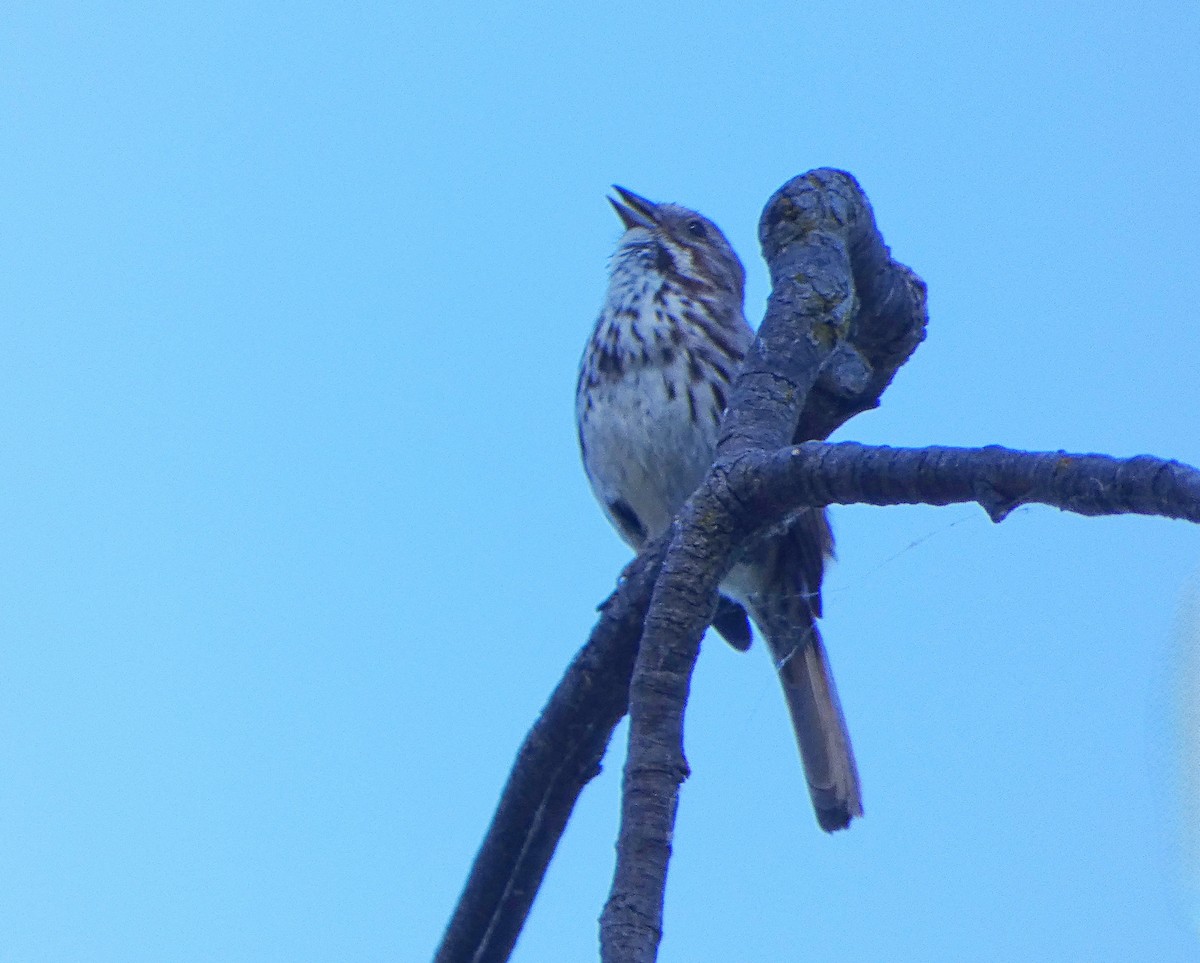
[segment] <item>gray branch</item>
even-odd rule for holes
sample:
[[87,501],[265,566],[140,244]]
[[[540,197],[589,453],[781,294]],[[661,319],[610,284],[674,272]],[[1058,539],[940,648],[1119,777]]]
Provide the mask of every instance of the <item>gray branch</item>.
[[1136,513],[1200,521],[1200,472],[1187,466],[1146,456],[1122,460],[1100,455],[1019,452],[996,447],[903,449],[817,442],[856,414],[877,406],[882,393],[925,335],[925,287],[914,273],[891,259],[864,195],[852,176],[820,169],[790,181],[768,201],[759,232],[774,284],[767,315],[732,393],[716,463],[667,536],[648,546],[627,568],[618,589],[601,607],[601,617],[526,739],[436,957],[438,963],[506,961],[579,794],[598,769],[614,728],[628,708],[631,719],[616,873],[601,921],[601,954],[606,963],[652,961],[660,939],[664,886],[680,786],[689,773],[682,746],[683,711],[701,636],[713,615],[720,579],[745,546],[801,508],[856,503],[877,505],[978,502],[996,522],[1020,504],[1039,503],[1086,515]]
[[627,567],[620,589],[601,605],[601,615],[588,640],[572,662],[521,747],[484,840],[435,957],[436,963],[501,963],[509,957],[573,807],[585,785],[597,775],[613,730],[627,710],[629,685],[645,614],[667,544],[662,540],[647,548]]
[[1042,504],[1085,516],[1128,514],[1152,515],[1200,523],[1200,473],[1189,465],[1145,455],[1122,459],[1100,454],[1076,454],[1063,451],[1029,452],[994,446],[980,448],[932,447],[909,449],[844,442],[835,444],[807,443],[765,455],[743,458],[730,467],[724,484],[738,493],[742,512],[761,512],[763,518],[784,517],[798,507],[837,504],[899,505],[906,504],[945,505],[975,501],[998,523],[1019,505]]

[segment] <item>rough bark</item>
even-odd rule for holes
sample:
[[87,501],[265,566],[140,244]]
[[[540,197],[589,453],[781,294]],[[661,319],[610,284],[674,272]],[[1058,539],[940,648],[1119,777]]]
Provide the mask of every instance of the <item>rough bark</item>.
[[820,169],[793,179],[770,198],[760,223],[760,237],[774,287],[758,337],[732,393],[716,462],[705,483],[688,502],[669,534],[648,547],[628,566],[616,592],[601,607],[601,617],[526,739],[436,957],[438,963],[507,960],[578,795],[596,773],[614,727],[628,708],[631,718],[616,871],[601,921],[601,956],[606,963],[652,961],[660,941],[663,897],[680,786],[689,773],[682,745],[683,712],[700,639],[714,612],[719,581],[745,544],[803,507],[858,503],[878,505],[978,502],[997,523],[1019,504],[1039,503],[1086,515],[1136,513],[1200,521],[1200,472],[1181,464],[1144,456],[1128,459],[1057,452],[1032,453],[993,447],[904,449],[818,442],[856,414],[877,406],[882,393],[926,334],[925,287],[912,271],[893,260],[876,227],[868,201],[850,174]]
[[585,646],[578,652],[520,748],[499,803],[435,958],[438,963],[496,963],[509,957],[561,834],[582,789],[600,770],[600,763],[615,727],[627,710],[630,678],[650,594],[661,566],[665,540],[647,548],[626,569],[620,589],[601,605],[601,615]]

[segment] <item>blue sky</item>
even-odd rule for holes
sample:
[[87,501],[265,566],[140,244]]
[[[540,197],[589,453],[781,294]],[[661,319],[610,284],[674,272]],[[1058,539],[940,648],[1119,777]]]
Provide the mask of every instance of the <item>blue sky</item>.
[[[762,202],[786,178],[818,165],[844,166],[861,179],[889,244],[930,283],[930,336],[875,412],[851,422],[841,437],[891,444],[974,444],[1166,455],[1200,465],[1196,256],[1200,16],[1194,3],[1116,4],[606,4],[65,4],[16,0],[0,16],[0,479],[0,961],[422,960],[436,944],[519,741],[588,628],[627,553],[591,501],[574,442],[572,385],[620,226],[603,198],[610,183],[698,208],[724,227],[749,267],[748,316],[757,321],[767,289],[754,231]],[[834,839],[816,830],[776,683],[760,645],[748,655],[705,643],[686,724],[691,776],[682,797],[660,960],[1196,960],[1200,839],[1189,827],[1188,666],[1200,663],[1180,620],[1197,591],[1200,532],[1155,519],[1082,519],[1032,507],[993,527],[978,508],[836,510],[841,561],[827,580],[825,631],[861,766],[868,818]],[[612,865],[623,728],[602,776],[587,788],[514,959],[590,960]]]

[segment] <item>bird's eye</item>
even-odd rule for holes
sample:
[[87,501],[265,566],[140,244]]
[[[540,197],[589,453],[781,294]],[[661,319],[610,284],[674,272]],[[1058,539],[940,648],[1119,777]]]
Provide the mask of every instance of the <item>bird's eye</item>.
[[686,225],[687,230],[696,238],[703,238],[707,237],[707,230],[705,225],[700,219],[691,219]]

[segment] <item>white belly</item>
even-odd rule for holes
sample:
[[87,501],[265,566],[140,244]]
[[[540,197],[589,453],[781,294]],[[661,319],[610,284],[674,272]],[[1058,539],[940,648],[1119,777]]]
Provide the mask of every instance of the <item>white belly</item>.
[[[714,456],[719,411],[714,418],[711,394],[704,385],[691,386],[692,402],[689,406],[687,376],[685,371],[648,367],[628,371],[620,378],[592,388],[592,407],[580,424],[586,470],[595,494],[620,531],[626,531],[611,506],[621,501],[634,513],[649,537],[664,531],[687,497],[699,486]],[[667,378],[676,386],[674,400],[668,397]]]

